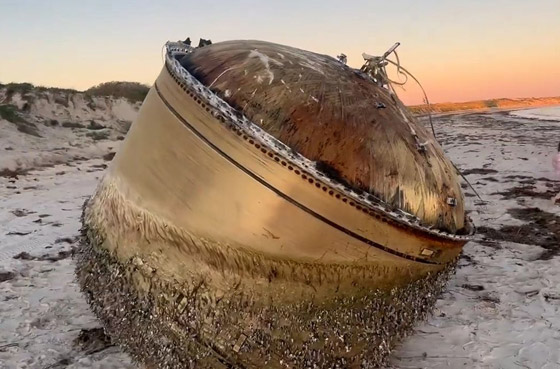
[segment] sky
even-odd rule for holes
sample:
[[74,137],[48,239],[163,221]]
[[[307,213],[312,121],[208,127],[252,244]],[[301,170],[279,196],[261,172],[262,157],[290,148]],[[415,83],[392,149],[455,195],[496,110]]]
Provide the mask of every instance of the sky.
[[[291,0],[273,1],[239,0],[199,1],[143,0],[139,1],[117,0],[0,0],[0,82],[30,82],[37,85],[71,88],[83,90],[102,82],[113,81],[136,81],[151,85],[163,67],[162,46],[168,40],[184,39],[189,35],[196,44],[201,36],[215,42],[238,39],[257,39],[279,43],[333,56],[344,53],[348,56],[348,64],[356,68],[363,64],[362,53],[380,55],[398,40],[401,44],[398,50],[402,65],[414,74],[423,85],[431,102],[453,102],[505,97],[509,98],[560,96],[560,0],[388,0],[384,1],[370,0]],[[422,103],[421,89],[411,84],[398,93],[407,104]]]

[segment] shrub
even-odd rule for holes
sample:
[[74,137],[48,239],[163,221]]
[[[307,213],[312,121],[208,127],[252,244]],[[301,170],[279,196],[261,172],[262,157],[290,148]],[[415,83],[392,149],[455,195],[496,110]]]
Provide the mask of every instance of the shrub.
[[0,105],[0,117],[10,122],[15,123],[25,122],[25,121],[20,115],[16,106],[9,104],[5,104],[7,105]]
[[36,137],[41,137],[41,136],[36,125],[32,123],[28,122],[22,117],[18,111],[16,106],[8,104],[6,105],[0,105],[0,117],[16,125],[18,131],[27,134],[32,135]]
[[23,95],[30,92],[34,89],[34,85],[30,83],[9,83],[3,86],[7,89],[7,95],[12,95],[15,93],[19,93]]
[[142,102],[145,98],[149,90],[149,87],[143,84],[135,82],[107,82],[95,86],[85,91],[86,95],[93,96],[111,96],[117,98],[125,98],[132,102]]
[[484,102],[486,106],[486,107],[490,108],[494,108],[498,107],[498,104],[496,100],[485,100]]

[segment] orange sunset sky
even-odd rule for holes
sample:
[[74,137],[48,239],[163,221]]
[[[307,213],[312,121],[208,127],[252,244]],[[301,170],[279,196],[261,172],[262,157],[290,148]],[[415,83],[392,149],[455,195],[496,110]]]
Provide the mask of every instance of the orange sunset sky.
[[[273,2],[257,1],[138,1],[0,0],[0,82],[31,82],[38,85],[85,89],[99,83],[114,80],[136,81],[151,84],[162,67],[161,46],[168,40],[210,38],[215,42],[233,39],[260,39],[289,45],[334,56],[345,53],[351,66],[358,67],[362,64],[361,53],[381,54],[395,42],[400,40],[399,54],[402,64],[421,80],[432,102],[460,101],[504,97],[560,96],[560,0],[508,1],[487,0],[453,1],[329,1],[286,0]],[[422,99],[418,88],[411,84],[399,95],[409,104],[420,103]]]

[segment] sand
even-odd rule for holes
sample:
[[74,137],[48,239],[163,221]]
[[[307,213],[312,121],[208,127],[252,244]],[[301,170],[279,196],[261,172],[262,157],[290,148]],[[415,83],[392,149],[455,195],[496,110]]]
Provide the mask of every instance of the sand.
[[[464,172],[484,201],[479,200],[470,189],[466,189],[469,213],[481,230],[474,241],[466,246],[456,274],[439,300],[433,316],[397,347],[390,360],[392,368],[560,368],[560,272],[559,243],[560,207],[550,200],[560,189],[560,184],[552,171],[551,158],[555,153],[560,135],[560,116],[548,121],[539,120],[539,111],[529,115],[502,113],[473,114],[438,117],[435,121],[438,137],[450,157]],[[108,343],[99,330],[100,324],[89,310],[74,281],[71,253],[80,227],[79,218],[83,201],[92,193],[113,152],[118,150],[120,133],[116,119],[110,117],[105,121],[110,133],[107,139],[93,140],[84,128],[51,127],[37,120],[42,139],[19,131],[11,123],[0,119],[0,277],[0,368],[136,368],[127,355]]]

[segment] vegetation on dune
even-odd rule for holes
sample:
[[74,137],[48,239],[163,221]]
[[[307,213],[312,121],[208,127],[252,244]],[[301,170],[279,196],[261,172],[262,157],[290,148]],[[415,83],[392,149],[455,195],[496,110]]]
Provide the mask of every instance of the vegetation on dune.
[[418,114],[428,113],[428,109],[433,113],[440,113],[475,110],[485,110],[494,108],[509,109],[521,108],[535,106],[533,107],[560,104],[560,97],[549,97],[547,98],[530,98],[510,99],[506,98],[453,103],[440,103],[430,104],[430,110],[426,104],[421,105],[409,106],[409,108],[413,113]]
[[67,94],[72,93],[76,93],[80,92],[74,89],[69,89],[53,87],[36,86],[35,89],[40,92],[44,92],[61,93],[65,93]]
[[488,108],[494,108],[498,107],[498,102],[495,100],[485,100],[484,103]]
[[[107,97],[111,96],[117,98],[125,98],[132,102],[139,102],[143,101],[149,90],[149,86],[135,82],[126,82],[114,81],[99,84],[82,92],[91,97],[97,96],[102,97]],[[0,83],[0,89],[6,89],[6,96],[12,96],[17,93],[24,96],[31,92],[48,92],[62,94],[79,93],[80,91],[69,89],[52,87],[36,86],[30,83],[12,83],[4,84]],[[63,101],[59,102],[64,105]]]
[[149,90],[149,87],[143,84],[135,82],[106,82],[95,86],[85,91],[86,94],[92,96],[112,96],[118,98],[125,98],[132,102],[142,102],[145,98]]
[[[96,110],[96,105],[92,97],[105,97],[124,98],[133,103],[141,102],[145,99],[150,87],[144,84],[133,82],[112,81],[96,85],[82,92],[76,90],[51,87],[35,86],[30,83],[12,83],[4,84],[0,83],[0,89],[5,89],[6,97],[5,102],[9,102],[11,97],[16,93],[19,93],[23,99],[31,103],[35,96],[29,92],[46,92],[55,93],[55,101],[57,103],[68,107],[69,94],[74,93],[84,93],[87,100],[89,100],[87,104],[90,109]],[[415,114],[425,114],[430,110],[433,113],[442,113],[462,111],[496,109],[510,109],[551,105],[556,105],[560,104],[560,97],[550,97],[548,98],[530,98],[510,99],[506,98],[450,103],[439,103],[431,104],[429,109],[425,104],[409,106],[409,109]],[[67,96],[56,96],[58,94],[64,94]]]
[[16,106],[9,104],[5,104],[7,105],[0,105],[0,118],[4,119],[12,123],[21,123],[26,121],[20,115]]
[[12,83],[4,84],[0,83],[0,88],[5,88],[8,95],[12,95],[15,93],[20,93],[22,96],[32,91],[45,92],[74,93],[79,91],[72,89],[68,89],[53,87],[36,86],[30,83]]
[[[55,97],[55,102],[68,107],[68,96],[73,93],[77,93],[77,90],[52,87],[36,86],[30,83],[12,83],[4,84],[0,83],[0,89],[5,89],[5,97],[4,102],[9,102],[15,94],[19,94],[23,100],[29,104],[33,103],[35,99],[43,93],[48,92],[52,93]],[[28,105],[21,110],[27,110]]]
[[6,88],[6,94],[11,95],[15,93],[19,93],[23,95],[32,91],[35,87],[33,84],[27,83],[11,83],[1,86],[5,88]]
[[32,123],[26,121],[20,114],[17,107],[13,105],[9,104],[0,105],[0,118],[4,119],[16,125],[18,131],[27,134],[32,135],[36,137],[41,137],[41,136],[36,125]]

